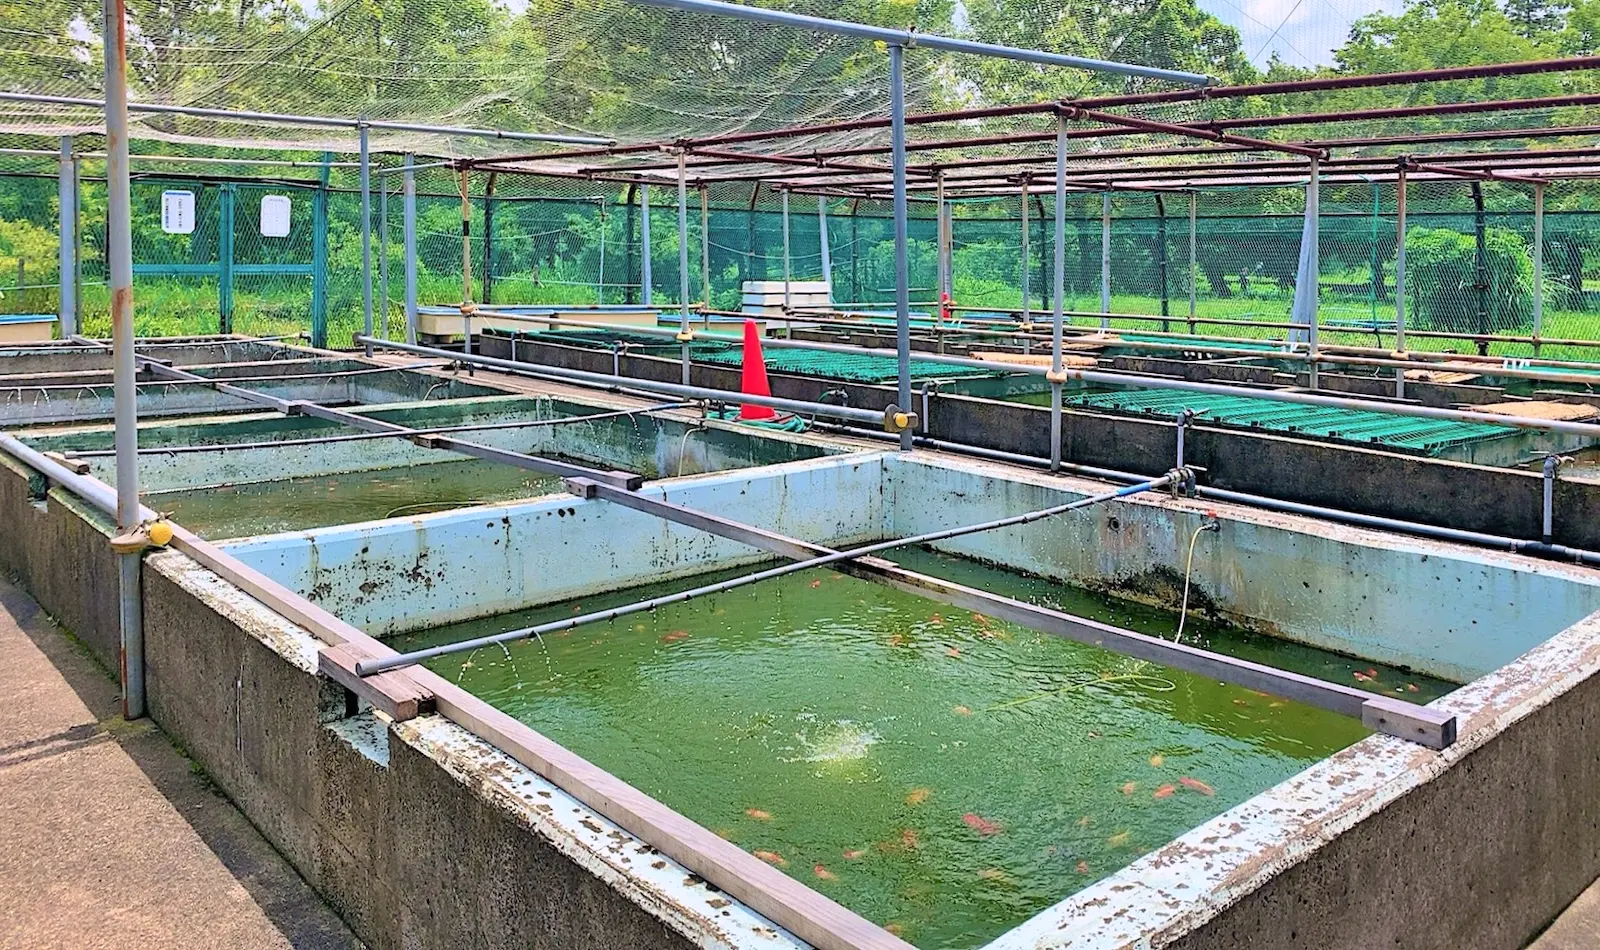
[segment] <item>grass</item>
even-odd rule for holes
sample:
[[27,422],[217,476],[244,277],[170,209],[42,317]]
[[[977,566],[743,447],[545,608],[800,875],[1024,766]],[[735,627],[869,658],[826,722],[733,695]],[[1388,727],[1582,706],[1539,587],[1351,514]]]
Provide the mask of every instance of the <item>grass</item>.
[[[137,333],[146,337],[219,333],[216,286],[198,281],[138,281],[135,286],[135,324]],[[310,287],[303,279],[289,285],[235,290],[234,332],[265,336],[310,333]],[[1267,292],[1245,297],[1197,299],[1197,317],[1287,322],[1291,303],[1290,294]],[[328,345],[347,348],[364,323],[358,283],[335,280],[329,288]],[[497,299],[522,304],[592,304],[596,298],[591,286],[539,285],[530,280],[496,279]],[[957,303],[1006,310],[1021,308],[1019,289],[999,282],[957,277]],[[1600,314],[1547,309],[1543,326],[1547,337],[1600,341]],[[1160,331],[1161,324],[1153,321],[1116,319],[1115,313],[1158,315],[1161,301],[1155,296],[1116,294],[1111,298],[1112,327],[1124,330]],[[1335,294],[1324,290],[1320,311],[1324,320],[1368,320],[1374,315],[1370,297]],[[90,336],[109,336],[108,297],[105,286],[85,286],[81,306],[83,331]],[[1326,344],[1393,347],[1393,331],[1333,330],[1323,327],[1319,338]],[[457,302],[462,292],[458,279],[423,274],[417,296],[423,302]],[[1283,329],[1198,324],[1195,335],[1252,339],[1282,339]],[[1409,349],[1444,352],[1477,352],[1472,341],[1411,336],[1407,341]],[[400,281],[391,279],[388,305],[389,337],[398,339],[404,331]],[[1544,346],[1540,355],[1547,358],[1600,361],[1600,347]],[[1189,301],[1179,293],[1169,299],[1172,332],[1185,333]],[[1100,304],[1098,293],[1069,294],[1065,300],[1067,310],[1098,314]],[[1490,354],[1514,357],[1534,355],[1530,344],[1496,343],[1489,346]],[[1379,302],[1376,315],[1381,322],[1393,320],[1392,303]],[[374,329],[382,336],[384,301],[378,300]],[[1098,326],[1098,318],[1079,316],[1070,322],[1079,326]],[[1045,300],[1034,298],[1034,313],[1046,312]],[[481,282],[476,282],[474,297],[482,293]]]

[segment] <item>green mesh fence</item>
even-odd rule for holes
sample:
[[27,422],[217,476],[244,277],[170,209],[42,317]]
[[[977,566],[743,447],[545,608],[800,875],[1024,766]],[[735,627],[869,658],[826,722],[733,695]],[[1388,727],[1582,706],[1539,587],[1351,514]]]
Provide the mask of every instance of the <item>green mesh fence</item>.
[[[346,345],[362,324],[360,202],[351,168],[320,169],[314,163],[275,180],[139,173],[134,183],[135,301],[140,334],[318,332],[331,345]],[[1292,304],[1303,221],[1303,188],[1218,188],[1195,194],[1118,193],[1111,202],[1109,225],[1109,315],[1101,318],[1102,196],[1074,193],[1064,211],[1065,308],[1074,324],[1242,339],[1282,339]],[[1527,186],[1433,180],[1412,182],[1407,197],[1407,346],[1527,357],[1530,344],[1473,339],[1489,335],[1529,335],[1539,319],[1545,357],[1600,359],[1600,347],[1562,344],[1561,340],[1600,342],[1600,184],[1554,181],[1546,187],[1542,280],[1535,307],[1533,201]],[[642,194],[591,182],[507,179],[486,199],[476,178],[472,199],[471,297],[501,304],[634,304],[645,300]],[[1390,347],[1395,343],[1396,194],[1393,182],[1324,185],[1319,226],[1319,321],[1324,342]],[[951,254],[955,303],[1004,313],[1021,309],[1024,287],[1035,314],[1048,310],[1054,235],[1052,202],[1045,195],[1031,200],[1028,255],[1024,261],[1017,197],[955,203]],[[690,191],[688,297],[722,310],[739,310],[743,282],[783,278],[784,235],[778,199],[765,189],[732,183],[711,187],[704,230],[698,191]],[[49,314],[57,308],[56,180],[52,161],[0,175],[0,311]],[[892,222],[885,202],[834,198],[826,204],[829,275],[836,305],[881,310],[893,303]],[[459,198],[448,173],[419,173],[417,212],[418,301],[453,304],[463,297]],[[375,176],[372,205],[374,328],[393,337],[402,333],[403,259],[399,176]],[[104,183],[86,174],[80,185],[80,313],[88,333],[108,331],[104,260]],[[675,192],[657,187],[651,194],[649,300],[674,307],[681,296]],[[913,201],[909,253],[912,305],[926,312],[936,300],[937,260],[933,204]],[[798,281],[824,277],[816,199],[796,195],[790,205],[789,272]],[[160,194],[169,188],[195,192],[198,220],[193,235],[166,235],[159,224]],[[258,227],[261,198],[287,196],[292,204],[290,235],[265,238]]]

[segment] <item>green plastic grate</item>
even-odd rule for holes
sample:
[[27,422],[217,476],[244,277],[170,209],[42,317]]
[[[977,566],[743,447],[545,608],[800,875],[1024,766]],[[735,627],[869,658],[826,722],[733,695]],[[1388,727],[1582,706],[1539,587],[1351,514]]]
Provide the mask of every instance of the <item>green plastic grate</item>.
[[[767,348],[764,353],[767,370],[771,372],[877,384],[890,382],[898,379],[898,366],[895,358],[870,354],[849,354],[823,351]],[[951,365],[913,358],[910,362],[910,376],[914,380],[993,377],[1001,373],[980,368]],[[721,365],[739,365],[743,357],[740,349],[724,349],[716,352],[692,354],[694,359]]]
[[1218,424],[1298,434],[1432,454],[1437,454],[1449,448],[1515,434],[1515,428],[1490,424],[1418,418],[1361,410],[1303,405],[1249,397],[1213,395],[1160,390],[1134,390],[1075,395],[1068,398],[1074,406],[1119,412],[1177,418],[1186,409],[1194,409],[1198,420]]
[[[894,381],[899,376],[895,358],[871,354],[850,354],[821,351],[769,347],[764,350],[764,359],[769,372],[878,384]],[[669,338],[621,330],[563,330],[559,331],[531,331],[518,334],[520,339],[609,350],[615,343],[627,343],[631,351],[659,355],[663,353],[677,354],[680,345]],[[984,378],[1002,375],[1003,371],[951,365],[913,358],[910,364],[912,380]],[[738,366],[742,361],[742,343],[731,340],[710,340],[700,337],[690,343],[692,360],[719,365]]]

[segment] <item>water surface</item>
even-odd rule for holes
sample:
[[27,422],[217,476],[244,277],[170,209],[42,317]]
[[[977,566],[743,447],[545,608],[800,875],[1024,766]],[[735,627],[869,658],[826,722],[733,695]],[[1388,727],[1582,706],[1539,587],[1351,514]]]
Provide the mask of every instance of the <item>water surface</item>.
[[453,508],[534,497],[562,490],[562,479],[513,466],[474,459],[341,474],[313,476],[193,490],[149,493],[143,497],[148,506],[170,514],[174,521],[208,539],[225,539],[421,514]]
[[[828,571],[811,571],[536,641],[438,659],[432,668],[691,818],[926,950],[977,947],[1064,897],[1367,734],[1358,721],[1049,636]],[[1377,691],[1425,701],[1452,688],[1448,684],[1190,618],[1184,641]],[[1171,637],[1176,615],[945,556],[906,550],[895,555],[907,567],[1137,630]],[[640,588],[394,638],[399,649],[467,638],[622,603],[707,581],[711,576]]]

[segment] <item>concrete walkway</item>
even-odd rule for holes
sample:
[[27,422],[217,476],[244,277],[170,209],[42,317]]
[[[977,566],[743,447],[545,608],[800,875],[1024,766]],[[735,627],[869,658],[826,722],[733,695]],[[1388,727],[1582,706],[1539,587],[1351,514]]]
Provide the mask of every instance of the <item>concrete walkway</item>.
[[227,947],[236,950],[351,948],[362,944],[230,803],[148,720],[130,724],[119,718],[119,687],[9,580],[0,577],[0,779],[0,946],[9,950]]
[[1557,919],[1543,934],[1530,944],[1527,950],[1593,950],[1600,947],[1600,880],[1589,886]]

